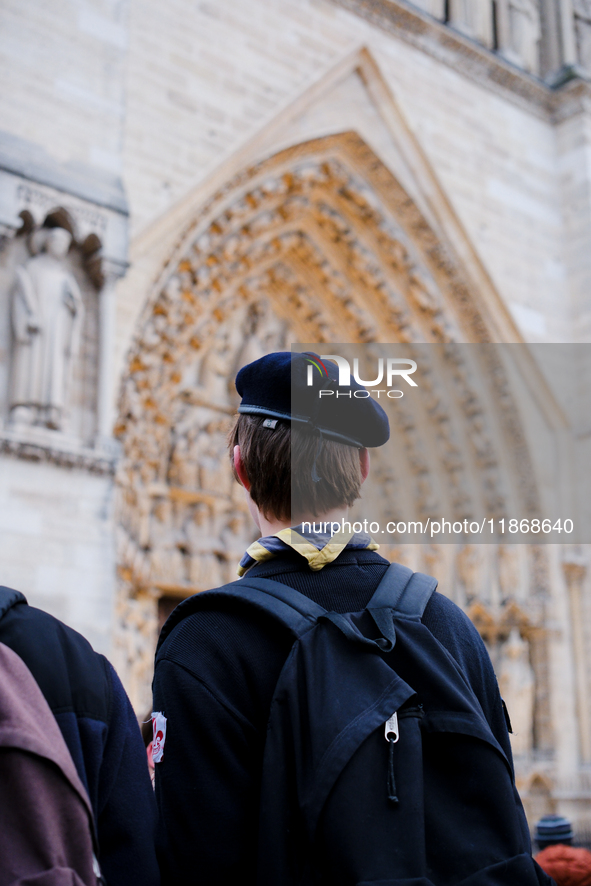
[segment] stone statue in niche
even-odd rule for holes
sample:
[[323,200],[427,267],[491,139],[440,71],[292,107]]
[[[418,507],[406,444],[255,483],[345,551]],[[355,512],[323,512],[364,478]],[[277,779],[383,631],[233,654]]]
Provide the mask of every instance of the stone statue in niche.
[[173,503],[166,499],[159,499],[154,502],[151,515],[149,544],[150,548],[150,580],[155,583],[171,583],[180,584],[184,581],[183,556],[178,547],[179,534],[175,524]]
[[450,21],[455,27],[486,46],[491,48],[493,41],[493,12],[491,0],[450,0]]
[[251,303],[241,324],[244,337],[244,342],[236,352],[232,370],[233,379],[241,367],[260,358],[271,351],[286,349],[286,324],[274,315],[267,300],[261,300]]
[[184,530],[190,557],[188,578],[191,585],[203,589],[219,586],[225,581],[222,573],[222,563],[219,555],[221,547],[217,522],[212,507],[201,502],[195,507],[185,525]]
[[483,597],[482,576],[483,568],[481,547],[474,545],[464,545],[459,550],[456,557],[456,564],[457,576],[462,589],[463,589],[466,601],[470,603],[473,599]]
[[443,545],[430,544],[424,547],[423,554],[424,570],[430,575],[442,575],[442,574],[445,567]]
[[508,639],[502,646],[500,652],[501,665],[499,672],[499,686],[501,694],[507,706],[512,724],[513,732],[511,739],[513,752],[517,755],[525,754],[533,748],[533,716],[534,710],[535,676],[529,660],[529,645],[520,635],[518,629],[514,627]]
[[589,71],[591,71],[591,0],[573,0],[573,5],[575,16],[575,21],[578,61]]
[[539,69],[539,44],[541,37],[541,31],[540,14],[537,2],[533,0],[508,0],[507,6],[508,20],[508,36],[507,45],[502,53],[511,61],[528,72],[537,73]]
[[41,228],[32,235],[31,246],[33,256],[17,268],[15,284],[12,291],[11,310],[13,340],[12,351],[10,397],[11,423],[15,425],[38,425],[59,430],[63,429],[64,425],[72,363],[78,351],[83,312],[82,297],[77,283],[67,264],[66,257],[72,241],[72,235],[63,227]]
[[499,545],[497,558],[499,581],[503,599],[514,598],[519,598],[523,596],[521,584],[522,584],[519,557],[519,551],[516,545]]
[[204,357],[199,372],[199,392],[203,394],[207,401],[218,407],[230,406],[233,386],[232,362],[242,334],[241,328],[237,324],[236,328],[229,326],[219,331]]

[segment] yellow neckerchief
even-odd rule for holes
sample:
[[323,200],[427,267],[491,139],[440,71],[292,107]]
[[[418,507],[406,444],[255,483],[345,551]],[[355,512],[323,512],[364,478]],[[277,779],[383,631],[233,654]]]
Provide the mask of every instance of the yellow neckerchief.
[[345,548],[377,551],[379,546],[370,536],[351,532],[338,532],[332,536],[327,533],[311,533],[312,541],[293,528],[285,528],[273,535],[262,538],[250,545],[241,561],[237,571],[240,578],[257,562],[262,562],[278,557],[287,545],[306,559],[311,570],[317,571],[335,560]]

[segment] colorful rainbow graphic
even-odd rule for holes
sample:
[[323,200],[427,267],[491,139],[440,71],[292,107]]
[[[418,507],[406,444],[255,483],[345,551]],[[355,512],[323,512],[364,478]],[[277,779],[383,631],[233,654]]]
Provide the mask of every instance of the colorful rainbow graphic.
[[316,354],[308,352],[304,352],[304,356],[307,358],[307,362],[317,369],[320,373],[323,378],[328,377],[328,372],[324,364]]

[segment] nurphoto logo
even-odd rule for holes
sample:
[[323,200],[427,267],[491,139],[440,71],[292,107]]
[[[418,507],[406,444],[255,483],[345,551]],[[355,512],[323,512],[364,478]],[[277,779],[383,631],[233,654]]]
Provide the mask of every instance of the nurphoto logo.
[[[322,380],[330,380],[324,361],[333,361],[338,366],[338,387],[351,387],[351,373],[354,380],[365,388],[371,388],[372,390],[336,391],[331,388],[319,389],[319,397],[328,396],[343,396],[361,398],[366,398],[375,393],[379,399],[381,392],[393,399],[398,399],[404,396],[404,392],[393,388],[396,379],[401,378],[409,385],[413,387],[418,387],[417,383],[410,377],[417,369],[417,364],[414,360],[399,358],[378,358],[377,375],[373,380],[362,379],[360,375],[358,358],[354,357],[352,374],[350,361],[339,355],[319,355],[305,353],[308,361],[307,376],[307,386],[313,386],[315,370],[319,373]],[[387,388],[376,388],[385,381]]]

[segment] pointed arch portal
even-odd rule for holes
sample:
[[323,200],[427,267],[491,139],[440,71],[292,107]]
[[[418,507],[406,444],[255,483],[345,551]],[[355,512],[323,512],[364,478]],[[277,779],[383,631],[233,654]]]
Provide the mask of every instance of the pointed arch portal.
[[[397,464],[375,455],[374,468],[381,500],[390,502],[396,519],[410,503],[424,515],[436,508],[461,520],[475,512],[498,517],[512,512],[535,514],[540,501],[527,446],[502,362],[478,346],[494,340],[479,300],[452,246],[436,231],[399,181],[355,132],[343,132],[291,147],[236,175],[201,208],[179,242],[153,293],[130,351],[121,395],[117,430],[124,452],[118,475],[118,565],[120,582],[117,609],[118,664],[139,707],[147,706],[159,605],[164,612],[168,601],[235,579],[236,564],[253,535],[240,488],[231,480],[224,439],[237,404],[233,381],[238,367],[270,350],[288,349],[292,342],[330,343],[403,343],[411,350],[438,343],[439,348],[422,360],[420,411],[396,403],[390,408]],[[477,601],[482,624],[502,623],[499,611],[506,597],[528,604],[527,638],[543,617],[544,579],[543,550],[529,546],[502,552],[473,545],[436,545],[386,547],[385,553],[440,576],[442,589],[467,609]],[[550,743],[546,684],[539,689],[534,734],[541,747]],[[536,643],[540,674],[545,674],[545,645]],[[506,640],[504,632],[491,627],[492,634]],[[446,371],[455,384],[445,385]]]

